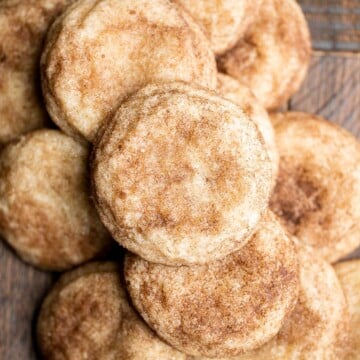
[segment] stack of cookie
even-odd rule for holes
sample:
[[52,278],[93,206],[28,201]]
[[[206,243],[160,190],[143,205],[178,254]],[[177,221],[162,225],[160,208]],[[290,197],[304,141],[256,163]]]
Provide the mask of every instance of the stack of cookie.
[[[355,293],[360,280],[360,261],[330,265],[354,250],[360,242],[360,143],[346,131],[318,117],[303,113],[275,113],[300,88],[310,62],[310,38],[305,18],[295,0],[171,0],[2,0],[0,7],[0,142],[3,146],[0,155],[0,233],[24,260],[44,270],[64,271],[92,260],[106,259],[116,242],[127,250],[124,262],[96,261],[64,274],[44,301],[39,316],[37,331],[39,347],[45,359],[155,360],[248,359],[357,359],[360,353],[356,332],[360,321],[360,297]],[[40,73],[42,90],[37,86]],[[336,274],[344,285],[345,295]]]

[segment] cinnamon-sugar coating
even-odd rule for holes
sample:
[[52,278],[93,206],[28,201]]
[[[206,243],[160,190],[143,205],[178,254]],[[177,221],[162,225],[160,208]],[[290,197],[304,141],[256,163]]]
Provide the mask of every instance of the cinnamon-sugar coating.
[[17,136],[45,125],[47,117],[41,96],[39,69],[40,54],[46,33],[53,20],[59,15],[72,0],[1,0],[0,5],[0,131],[0,144],[11,140]]
[[296,0],[264,0],[255,22],[233,48],[218,59],[219,69],[237,79],[249,87],[265,108],[270,109],[276,109],[285,103],[299,88],[307,72],[310,60],[311,46],[309,31],[304,15]]
[[51,270],[64,270],[80,264],[106,251],[110,244],[110,236],[100,221],[90,197],[88,170],[88,149],[70,137],[56,130],[38,130],[29,133],[11,142],[3,148],[0,154],[0,232],[2,236],[12,246],[22,259],[40,268]]
[[280,157],[279,177],[270,204],[271,208],[282,220],[287,229],[302,241],[316,250],[318,255],[323,257],[330,262],[334,262],[354,250],[360,243],[360,144],[353,135],[336,125],[319,117],[304,113],[289,112],[284,114],[274,114],[272,118],[275,128],[276,141]]
[[336,272],[348,303],[349,308],[350,320],[349,349],[346,360],[360,360],[360,259],[354,259],[356,260],[346,261],[339,263],[334,266]]
[[143,86],[153,82],[161,82],[179,80],[197,83],[213,89],[216,85],[216,64],[207,39],[193,19],[179,7],[167,0],[121,0],[79,0],[74,4],[55,22],[50,31],[42,58],[42,82],[47,108],[53,120],[67,133],[78,138],[93,141],[100,126],[117,108],[125,98]]
[[[298,302],[293,312],[288,315],[279,333],[264,346],[245,355],[233,358],[217,358],[213,360],[310,360],[323,359],[332,360],[347,359],[349,342],[349,317],[348,306],[339,282],[333,269],[328,263],[319,257],[314,255],[311,249],[298,245],[298,253],[300,276],[300,290]],[[190,360],[210,360],[202,357],[197,357]],[[348,284],[349,288],[354,284],[351,280]]]
[[91,263],[63,275],[48,295],[42,305],[37,325],[37,337],[42,356],[48,360],[148,360],[185,360],[185,356],[163,342],[151,331],[130,306],[122,286],[121,275],[121,268],[117,263]]
[[279,160],[279,155],[276,147],[274,129],[268,114],[264,107],[260,103],[249,88],[233,78],[225,74],[219,73],[218,76],[218,82],[217,91],[225,98],[232,101],[240,106],[245,112],[257,125],[265,142],[272,165],[273,178],[275,183],[278,174]]
[[256,126],[238,106],[210,91],[183,83],[172,83],[160,85],[151,85],[141,90],[122,105],[95,146],[92,168],[95,202],[102,220],[117,241],[125,247],[150,261],[171,265],[198,264],[221,258],[245,245],[267,206],[272,184],[271,165],[264,143]]
[[212,357],[221,356],[234,356],[259,347],[275,336],[283,324],[285,317],[294,307],[298,296],[298,273],[297,258],[292,241],[272,213],[268,212],[259,225],[257,232],[243,248],[221,260],[201,266],[183,267],[171,267],[148,262],[135,255],[127,255],[125,266],[125,277],[128,289],[134,305],[145,320],[162,338],[178,349],[190,355],[199,355]]
[[240,37],[244,34],[247,29],[255,20],[259,9],[263,0],[196,0],[172,0],[184,7],[202,27],[205,33],[210,41],[212,49],[217,56],[232,48]]

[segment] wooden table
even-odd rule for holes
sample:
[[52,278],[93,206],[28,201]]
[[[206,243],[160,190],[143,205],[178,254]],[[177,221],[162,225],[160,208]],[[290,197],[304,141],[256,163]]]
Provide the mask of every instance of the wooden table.
[[[305,111],[321,115],[343,126],[353,132],[360,140],[360,0],[301,0],[300,2],[308,18],[313,36],[314,54],[308,77],[300,91],[295,95],[287,105],[287,109]],[[8,246],[0,240],[0,360],[21,360],[36,359],[36,354],[33,343],[33,331],[37,310],[44,295],[58,275],[38,271],[20,261]],[[352,256],[360,256],[360,250]]]

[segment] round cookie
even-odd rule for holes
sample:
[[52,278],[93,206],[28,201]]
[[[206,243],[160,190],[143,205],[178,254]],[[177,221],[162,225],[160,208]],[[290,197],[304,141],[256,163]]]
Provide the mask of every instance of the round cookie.
[[216,55],[222,54],[227,50],[231,49],[236,43],[239,37],[243,35],[251,23],[254,22],[257,13],[263,0],[240,0],[236,1],[232,0],[199,0],[195,1],[191,0],[172,0],[184,7],[202,27],[205,33],[210,41],[212,49]]
[[49,360],[86,360],[91,359],[114,360],[186,360],[185,356],[164,343],[150,330],[129,305],[124,291],[121,284],[121,269],[119,265],[110,262],[88,264],[62,276],[58,282],[48,295],[42,305],[37,326],[37,337],[39,346],[43,356]]
[[278,173],[279,161],[279,155],[276,147],[274,130],[267,112],[255,97],[250,89],[235,79],[227,75],[219,73],[218,76],[218,84],[217,91],[225,98],[232,101],[240,106],[245,112],[256,124],[262,135],[265,142],[272,165],[273,178],[275,182]]
[[255,22],[238,42],[235,47],[218,59],[218,65],[219,69],[237,79],[250,88],[264,107],[268,109],[276,109],[288,100],[299,88],[306,74],[309,65],[311,52],[311,42],[307,24],[300,7],[295,0],[264,0]]
[[42,101],[40,91],[40,82],[38,70],[41,49],[47,29],[55,18],[73,0],[1,0],[0,5],[0,122],[0,144],[9,141],[17,136],[45,125],[47,117]]
[[127,96],[149,83],[179,80],[196,83],[213,89],[216,85],[216,64],[207,39],[193,19],[176,5],[167,0],[121,0],[79,0],[74,4],[55,22],[50,31],[42,58],[42,82],[47,108],[53,120],[68,134],[80,139],[93,141],[100,126],[118,107]]
[[233,356],[259,347],[276,335],[283,323],[285,316],[294,308],[298,294],[298,277],[297,258],[292,241],[272,213],[268,212],[261,221],[257,231],[245,247],[221,260],[201,266],[185,267],[170,267],[148,262],[135,255],[127,255],[125,262],[125,277],[127,286],[134,305],[145,320],[163,339],[176,348],[190,355],[200,355],[212,357],[221,356]]
[[88,149],[67,136],[56,130],[38,130],[27,134],[9,143],[0,153],[0,233],[24,260],[40,268],[52,270],[63,270],[77,265],[103,253],[110,245],[110,236],[100,221],[92,202],[89,197],[89,187],[87,167]]
[[118,242],[128,249],[149,261],[170,265],[199,264],[222,258],[245,245],[267,206],[272,183],[271,166],[263,140],[254,123],[238,106],[207,90],[181,83],[146,86],[121,106],[95,146],[92,167],[92,175],[95,203],[103,222]]
[[334,262],[345,255],[353,251],[360,243],[360,145],[353,135],[328,121],[315,116],[303,113],[290,113],[272,115],[273,122],[275,127],[276,141],[280,157],[280,167],[277,182],[270,204],[271,208],[282,220],[287,229],[305,243],[314,249],[329,262]]
[[346,360],[360,360],[360,291],[359,293],[360,285],[360,259],[356,260],[347,261],[336,264],[334,267],[347,299],[349,307],[350,319],[350,342],[349,340],[350,350]]

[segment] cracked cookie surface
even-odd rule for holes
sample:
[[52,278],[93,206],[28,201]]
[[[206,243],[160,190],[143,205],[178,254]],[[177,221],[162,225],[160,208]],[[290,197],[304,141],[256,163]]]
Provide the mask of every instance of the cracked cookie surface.
[[279,331],[286,317],[293,309],[298,297],[298,273],[297,256],[291,239],[272,213],[268,212],[259,224],[258,229],[247,244],[243,248],[221,260],[200,266],[191,266],[171,267],[148,262],[135,255],[128,254],[125,263],[125,279],[133,303],[146,322],[164,339],[176,348],[190,355],[200,355],[212,357],[221,356],[235,356],[263,345]]
[[171,265],[198,264],[221,258],[245,245],[267,206],[272,184],[271,164],[264,143],[256,126],[238,106],[207,90],[181,83],[146,86],[122,105],[108,125],[96,144],[92,164],[92,174],[95,202],[102,220],[117,241],[125,247],[150,261]]
[[288,112],[290,113],[271,115],[275,128],[276,142],[280,157],[279,175],[270,203],[270,207],[282,220],[287,229],[302,241],[316,250],[318,254],[330,262],[334,262],[354,250],[359,246],[360,230],[360,145],[354,136],[345,130],[330,122],[310,114]]

